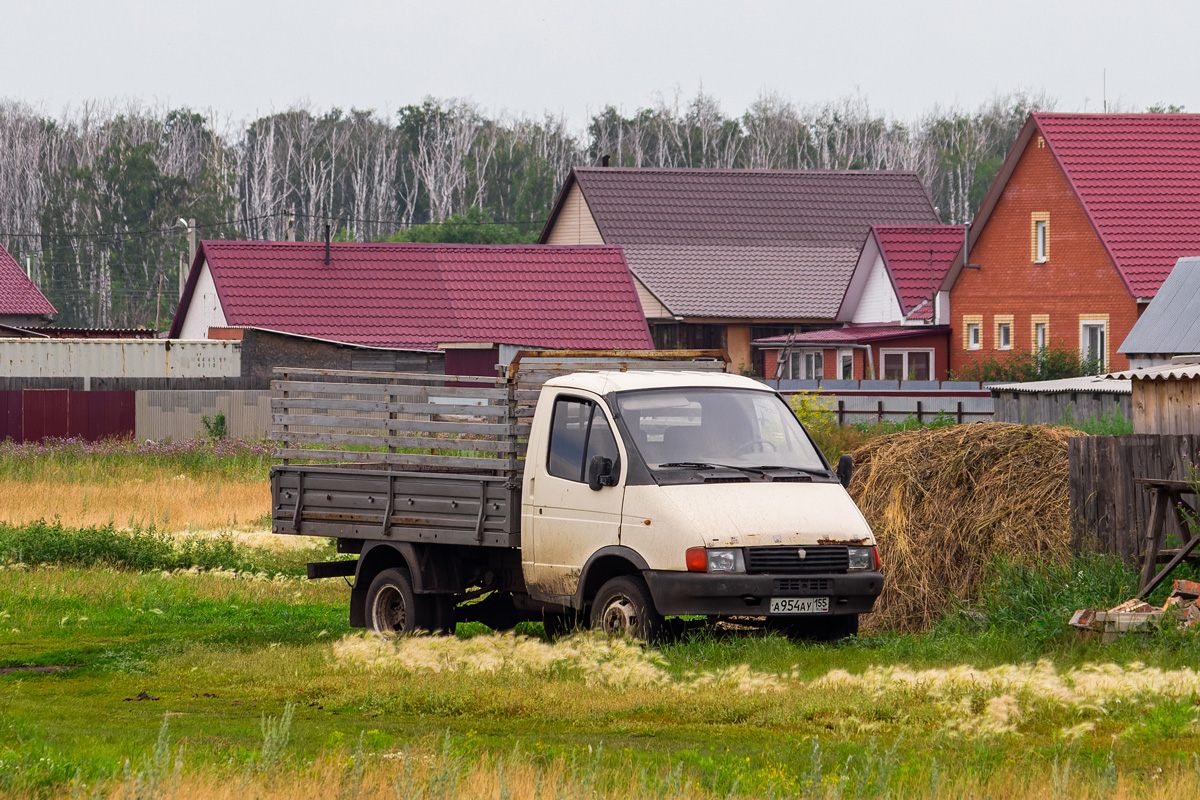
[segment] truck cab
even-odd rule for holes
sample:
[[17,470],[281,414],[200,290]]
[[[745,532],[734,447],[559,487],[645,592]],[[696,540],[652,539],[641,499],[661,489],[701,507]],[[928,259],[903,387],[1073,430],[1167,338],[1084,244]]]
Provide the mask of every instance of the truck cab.
[[857,632],[858,615],[869,611],[883,588],[874,536],[838,477],[779,394],[756,380],[723,373],[649,370],[624,372],[613,370],[554,377],[543,385],[530,431],[521,495],[521,567],[530,597],[604,629],[653,639],[666,616],[765,617],[787,629],[806,629],[838,636]]

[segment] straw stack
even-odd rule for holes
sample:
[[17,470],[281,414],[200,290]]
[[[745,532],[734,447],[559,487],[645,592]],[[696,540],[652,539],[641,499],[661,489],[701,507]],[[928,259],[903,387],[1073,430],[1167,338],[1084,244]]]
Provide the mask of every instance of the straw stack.
[[978,595],[990,563],[998,556],[1029,564],[1066,561],[1070,551],[1067,441],[1083,433],[1067,428],[995,423],[981,423],[901,432],[876,438],[854,453],[855,471],[850,491],[875,533],[883,562],[885,587],[874,614],[862,621],[867,628],[916,632],[926,628],[946,613],[954,598],[968,599]]

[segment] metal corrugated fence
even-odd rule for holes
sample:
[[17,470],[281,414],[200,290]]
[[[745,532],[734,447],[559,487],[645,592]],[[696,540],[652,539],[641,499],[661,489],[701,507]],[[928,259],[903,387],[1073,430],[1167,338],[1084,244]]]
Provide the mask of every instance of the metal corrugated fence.
[[271,422],[270,390],[211,391],[148,390],[136,392],[136,436],[140,439],[169,439],[177,441],[204,436],[205,430],[202,419],[206,416],[212,418],[218,413],[225,414],[227,435],[237,438],[262,439],[268,435]]

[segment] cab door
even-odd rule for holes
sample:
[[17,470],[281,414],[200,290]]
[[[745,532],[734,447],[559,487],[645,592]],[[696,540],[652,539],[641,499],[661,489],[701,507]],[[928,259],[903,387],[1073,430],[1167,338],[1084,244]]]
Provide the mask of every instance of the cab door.
[[[602,547],[619,544],[625,481],[625,460],[606,409],[599,399],[574,390],[563,390],[550,399],[553,405],[548,431],[546,452],[536,465],[527,463],[526,468],[535,470],[528,512],[532,535],[532,559],[525,563],[527,585],[537,594],[558,598],[574,596],[578,587],[582,567],[590,555]],[[613,484],[594,491],[587,482],[587,467],[595,455],[611,459]]]

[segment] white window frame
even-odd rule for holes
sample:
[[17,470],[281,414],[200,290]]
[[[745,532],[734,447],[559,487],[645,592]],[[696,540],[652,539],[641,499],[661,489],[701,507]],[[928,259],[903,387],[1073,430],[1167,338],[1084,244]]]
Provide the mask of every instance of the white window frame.
[[967,328],[968,350],[981,350],[981,332],[982,324],[977,322],[967,323]]
[[909,359],[909,353],[922,352],[929,354],[929,375],[923,380],[935,380],[936,373],[935,350],[931,348],[890,348],[879,350],[879,368],[881,378],[885,373],[886,355],[902,354],[903,358],[902,365],[902,381],[907,381],[910,370]]
[[1012,322],[997,322],[997,350],[1012,350]]
[[[810,370],[816,372],[814,356],[819,356],[822,362],[821,373],[823,370],[824,348],[814,348],[800,349],[793,350],[787,364],[787,374],[789,379],[796,380],[819,380],[823,378],[823,374],[819,374],[815,376],[805,376]],[[800,369],[795,369],[798,362]]]
[[[854,370],[854,353],[853,349],[839,349],[837,352],[838,378],[842,380],[853,380]],[[849,376],[847,377],[843,368],[845,359],[850,358],[849,367]]]
[[1045,349],[1048,345],[1048,323],[1043,322],[1034,323],[1035,351],[1039,352]]
[[1035,220],[1035,231],[1036,253],[1035,263],[1042,264],[1048,262],[1048,220]]
[[1089,319],[1085,318],[1080,320],[1080,353],[1081,359],[1088,359],[1090,355],[1090,350],[1087,335],[1088,328],[1097,327],[1101,328],[1101,337],[1099,359],[1099,369],[1097,374],[1103,374],[1108,370],[1107,353],[1108,337],[1107,333],[1108,319]]

